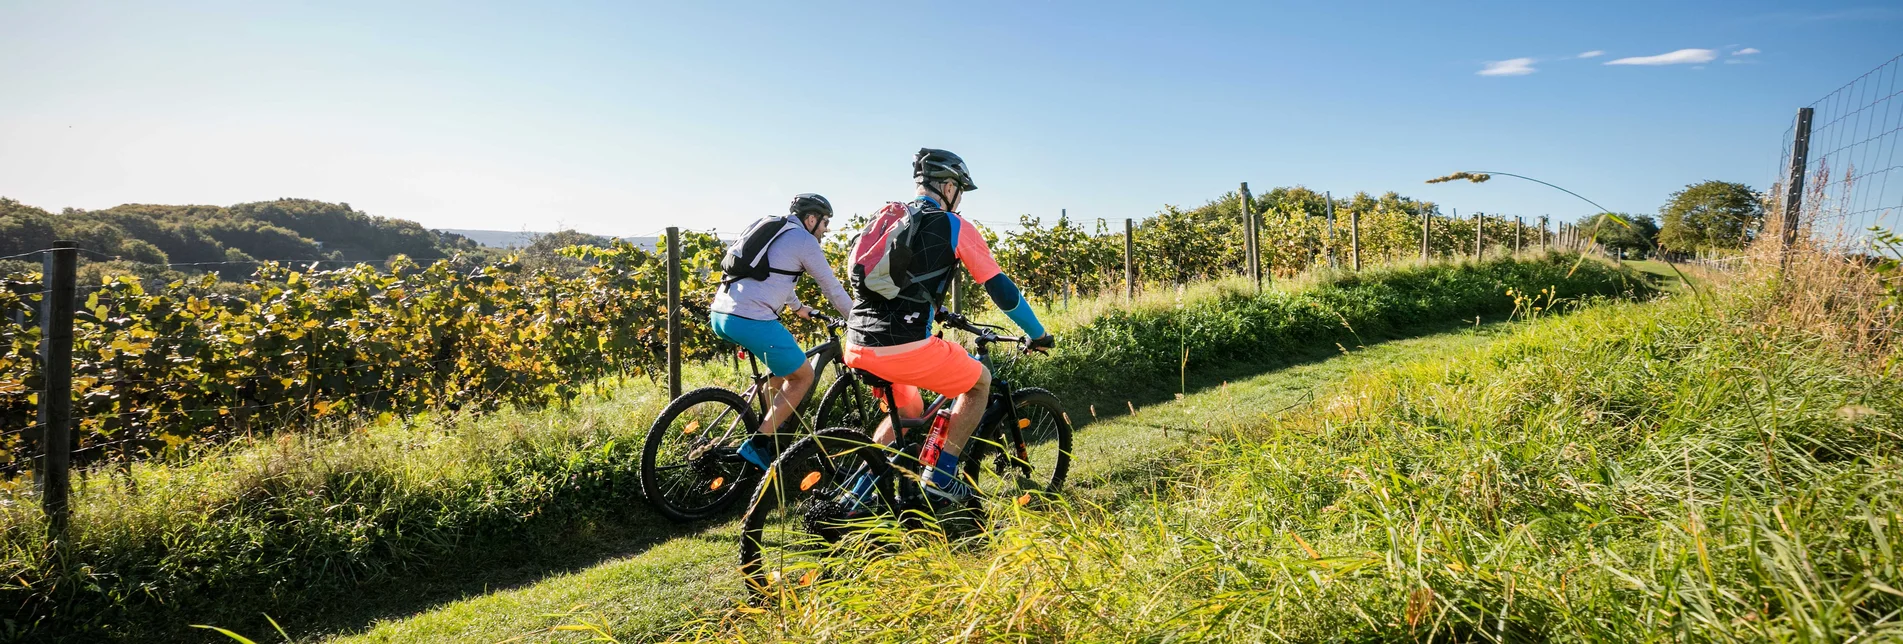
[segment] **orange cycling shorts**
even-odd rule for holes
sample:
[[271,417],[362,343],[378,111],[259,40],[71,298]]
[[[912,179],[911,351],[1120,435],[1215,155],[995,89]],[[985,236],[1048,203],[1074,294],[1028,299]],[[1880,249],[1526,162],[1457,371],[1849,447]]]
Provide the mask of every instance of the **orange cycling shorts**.
[[845,344],[843,362],[849,367],[862,370],[894,383],[895,403],[903,416],[916,417],[922,413],[923,405],[919,388],[927,389],[949,398],[964,394],[977,383],[983,372],[983,366],[956,343],[934,336],[924,340],[891,347],[874,347]]

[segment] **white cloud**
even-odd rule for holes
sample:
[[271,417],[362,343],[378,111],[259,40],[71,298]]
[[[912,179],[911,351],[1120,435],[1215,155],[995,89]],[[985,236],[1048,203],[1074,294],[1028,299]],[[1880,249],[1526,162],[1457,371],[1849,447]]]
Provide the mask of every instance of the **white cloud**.
[[1574,57],[1581,59],[1592,58],[1604,55],[1606,53],[1602,50],[1593,50],[1578,54]]
[[1761,53],[1759,49],[1747,47],[1743,49],[1737,50],[1732,52],[1731,55],[1738,56],[1748,55]]
[[1709,62],[1717,58],[1717,53],[1710,49],[1688,48],[1654,56],[1632,57],[1617,59],[1606,62],[1605,65],[1637,65],[1652,66],[1682,64],[1696,64]]
[[1517,76],[1535,73],[1537,70],[1531,66],[1536,60],[1532,58],[1516,58],[1502,61],[1488,61],[1483,69],[1476,73],[1479,75],[1488,76]]

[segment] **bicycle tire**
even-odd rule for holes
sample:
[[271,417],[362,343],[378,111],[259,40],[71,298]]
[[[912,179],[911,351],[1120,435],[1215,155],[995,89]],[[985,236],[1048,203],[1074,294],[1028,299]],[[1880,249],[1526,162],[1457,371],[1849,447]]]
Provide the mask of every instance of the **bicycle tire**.
[[[1033,497],[1046,497],[1058,494],[1067,477],[1072,457],[1072,428],[1062,404],[1054,394],[1041,388],[1024,388],[1013,393],[1019,418],[1027,423],[1019,430],[1025,441],[1032,468],[1030,477],[1025,477],[1021,469],[1012,466],[1011,450],[1003,449],[1002,443],[1010,436],[1004,427],[996,428],[996,434],[984,433],[988,437],[996,436],[997,442],[973,439],[965,452],[976,452],[964,462],[964,470],[974,487],[986,496],[996,498],[1010,497],[1020,502],[1028,502]],[[992,475],[987,483],[986,473]]]
[[718,513],[740,497],[755,469],[737,454],[738,446],[758,429],[759,420],[746,400],[732,391],[717,387],[706,387],[687,392],[674,400],[659,414],[645,437],[640,472],[642,494],[657,511],[676,522],[696,521]]
[[845,506],[839,502],[851,477],[857,481],[856,472],[869,472],[878,483],[877,498],[867,500],[876,510],[867,514],[869,520],[891,515],[881,507],[892,492],[885,448],[874,443],[869,436],[853,428],[837,427],[825,429],[798,441],[784,450],[761,480],[744,515],[740,543],[740,569],[746,591],[758,595],[776,591],[786,582],[806,587],[815,581],[825,558],[847,530],[836,516]]
[[821,399],[815,417],[814,426],[827,428],[836,427],[852,428],[870,434],[885,416],[872,393],[858,377],[846,372],[842,367],[838,378],[833,381]]

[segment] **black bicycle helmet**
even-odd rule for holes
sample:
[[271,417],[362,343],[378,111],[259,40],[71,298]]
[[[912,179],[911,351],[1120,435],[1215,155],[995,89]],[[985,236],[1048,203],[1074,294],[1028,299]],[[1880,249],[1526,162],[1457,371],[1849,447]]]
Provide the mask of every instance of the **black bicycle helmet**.
[[823,196],[813,193],[802,193],[794,197],[789,207],[789,213],[798,216],[804,216],[810,214],[815,214],[823,218],[830,218],[833,214],[833,210],[829,201]]
[[953,179],[957,181],[961,190],[967,192],[977,189],[964,162],[958,155],[945,150],[926,148],[921,148],[916,154],[913,163],[914,177],[918,179],[935,180]]

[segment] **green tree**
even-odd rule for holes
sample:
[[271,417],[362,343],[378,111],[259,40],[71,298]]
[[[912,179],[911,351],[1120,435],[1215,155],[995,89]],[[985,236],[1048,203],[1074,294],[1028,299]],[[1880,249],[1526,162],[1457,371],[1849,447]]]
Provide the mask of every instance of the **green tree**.
[[1749,244],[1761,230],[1764,222],[1764,213],[1760,193],[1745,184],[1712,180],[1690,185],[1672,195],[1660,211],[1662,226],[1658,236],[1659,245],[1668,250],[1680,252],[1694,252],[1716,249],[1737,249]]
[[0,198],[0,255],[14,255],[48,248],[56,238],[56,225],[52,215],[41,209],[6,198]]
[[[1602,213],[1581,219],[1577,225],[1588,234],[1596,234],[1597,242],[1609,250],[1625,250],[1629,254],[1646,252],[1654,248],[1660,234],[1660,227],[1655,218],[1649,215]],[[1614,215],[1625,222],[1614,220]]]

